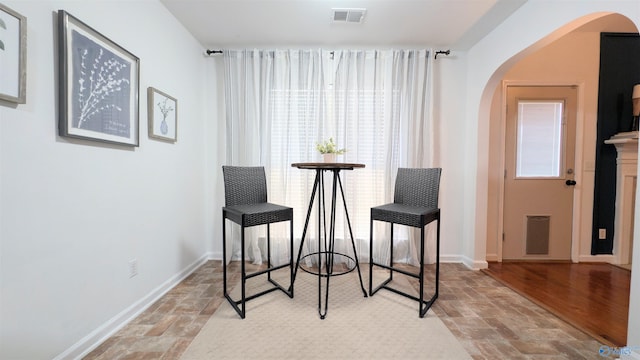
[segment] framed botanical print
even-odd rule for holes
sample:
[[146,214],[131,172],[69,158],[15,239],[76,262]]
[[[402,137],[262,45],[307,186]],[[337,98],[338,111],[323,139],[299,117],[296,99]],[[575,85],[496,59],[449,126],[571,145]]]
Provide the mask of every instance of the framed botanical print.
[[139,146],[139,58],[132,54],[92,28],[63,10],[58,10],[59,44],[59,133],[63,136],[134,146]]
[[177,139],[177,100],[169,95],[152,87],[148,87],[148,117],[149,137],[174,143]]

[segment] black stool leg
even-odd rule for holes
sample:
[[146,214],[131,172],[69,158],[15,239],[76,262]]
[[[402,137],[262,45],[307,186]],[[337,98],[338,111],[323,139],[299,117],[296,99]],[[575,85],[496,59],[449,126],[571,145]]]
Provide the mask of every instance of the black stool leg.
[[424,227],[422,228],[421,233],[421,269],[420,276],[421,286],[420,284],[421,291],[420,312],[419,314],[421,318],[424,317],[427,312],[435,302],[439,295],[439,280],[440,258],[440,219],[439,214],[436,217],[437,225],[436,248],[435,280],[435,288],[434,293],[430,299],[426,301],[423,301],[424,280]]
[[[270,240],[270,224],[267,224],[267,269],[270,269],[271,267],[271,259]],[[267,278],[270,282],[271,281],[271,271],[267,272]]]
[[[370,271],[369,276],[369,296],[373,295],[381,289],[387,289],[393,291],[395,291],[386,285],[391,282],[393,276],[393,272],[396,271],[393,267],[393,223],[391,223],[390,250],[390,256],[389,265],[378,263],[373,262],[373,220],[371,220],[370,225],[370,265],[369,267]],[[385,269],[389,271],[389,277],[385,279],[374,289],[373,286],[373,279],[372,274],[374,265]]]
[[246,280],[245,257],[245,229],[243,225],[241,228],[241,311],[240,315],[243,320],[245,318],[246,308]]
[[[246,275],[244,258],[245,254],[244,250],[245,238],[245,230],[243,225],[241,228],[241,300],[237,301],[233,300],[228,292],[226,256],[226,228],[225,219],[223,216],[223,292],[224,296],[230,304],[243,320],[245,317],[245,309],[246,295],[245,291]],[[237,307],[239,303],[241,306]]]
[[294,236],[293,221],[293,217],[290,221],[290,256],[289,260],[290,276],[290,286],[289,297],[292,298],[294,297],[294,267],[293,263],[294,241]]
[[372,274],[373,272],[373,220],[374,219],[370,218],[370,235],[369,262],[369,296],[374,295],[372,294],[373,286],[372,288],[373,278]]
[[419,288],[420,292],[419,297],[419,318],[423,318],[426,313],[426,311],[423,312],[424,300],[424,231],[424,225],[419,232],[421,232],[420,245],[419,280]]
[[394,259],[393,253],[394,233],[394,223],[391,223],[390,238],[390,258],[389,262],[390,272],[389,280],[390,282],[393,278],[393,272],[394,274],[393,265],[393,257]]
[[440,221],[439,216],[438,214],[437,225],[436,250],[436,264],[435,285],[435,290],[434,301],[438,298],[439,294],[439,281],[440,259]]
[[223,265],[223,293],[226,298],[227,294],[227,273],[226,252],[226,223],[225,214],[223,214],[222,223],[223,255],[222,263]]

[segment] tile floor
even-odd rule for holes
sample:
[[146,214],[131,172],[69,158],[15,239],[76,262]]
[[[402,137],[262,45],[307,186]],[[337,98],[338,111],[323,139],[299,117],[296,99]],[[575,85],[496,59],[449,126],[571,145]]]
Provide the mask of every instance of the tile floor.
[[[522,297],[481,272],[468,270],[463,264],[441,264],[440,296],[430,311],[438,315],[474,359],[606,359],[598,353],[602,345],[587,335]],[[209,318],[219,306],[229,306],[222,296],[222,269],[220,261],[208,261],[129,324],[90,353],[84,358],[97,360],[152,359],[178,359]],[[238,283],[238,263],[232,263],[229,284]],[[426,269],[427,277],[432,276],[432,269]],[[246,271],[254,271],[249,264]]]

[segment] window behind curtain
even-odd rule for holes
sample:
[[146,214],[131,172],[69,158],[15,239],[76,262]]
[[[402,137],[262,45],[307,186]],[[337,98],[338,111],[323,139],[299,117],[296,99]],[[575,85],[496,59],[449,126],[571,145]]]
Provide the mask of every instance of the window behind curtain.
[[[271,165],[269,175],[272,184],[285,184],[285,188],[279,189],[279,201],[298,208],[302,207],[307,208],[303,204],[307,202],[311,189],[309,182],[311,172],[291,169],[291,163],[313,161],[308,157],[312,154],[317,132],[317,120],[313,114],[317,113],[319,103],[309,90],[271,89],[271,136],[269,145],[271,156],[269,160]],[[294,223],[297,234],[301,234],[302,224],[298,221]],[[272,193],[277,191],[274,187]]]
[[[326,112],[324,121],[320,123],[314,114],[318,114],[318,99],[309,90],[299,90],[271,89],[271,96],[273,115],[271,119],[271,139],[270,148],[272,152],[270,178],[271,182],[289,184],[287,204],[299,204],[299,208],[303,208],[304,213],[295,224],[297,234],[301,234],[313,183],[314,172],[306,170],[292,170],[288,179],[281,179],[286,174],[279,169],[290,167],[292,162],[311,162],[322,161],[321,156],[315,148],[316,142],[333,137],[340,148],[347,147],[347,152],[336,159],[341,162],[364,163],[366,168],[340,172],[343,185],[354,237],[363,240],[369,238],[369,208],[385,203],[385,160],[390,155],[386,145],[385,129],[391,125],[384,115],[385,97],[384,91],[367,90],[363,91],[327,89],[321,92],[330,110]],[[344,220],[341,197],[338,197],[337,210],[337,238],[348,238],[348,229]],[[330,174],[325,172],[327,202],[329,201],[331,181]],[[322,123],[329,124],[325,128],[334,128],[333,133],[323,129]],[[296,149],[300,149],[293,154],[283,155]]]

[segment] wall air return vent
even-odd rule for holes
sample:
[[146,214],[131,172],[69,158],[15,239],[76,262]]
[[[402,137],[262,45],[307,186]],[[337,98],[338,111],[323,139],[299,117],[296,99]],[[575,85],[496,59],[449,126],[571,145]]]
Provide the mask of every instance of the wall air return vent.
[[363,19],[367,9],[357,8],[348,8],[350,9],[343,8],[337,9],[339,8],[333,8],[332,11],[333,15],[332,18],[333,22],[346,23],[362,23]]

